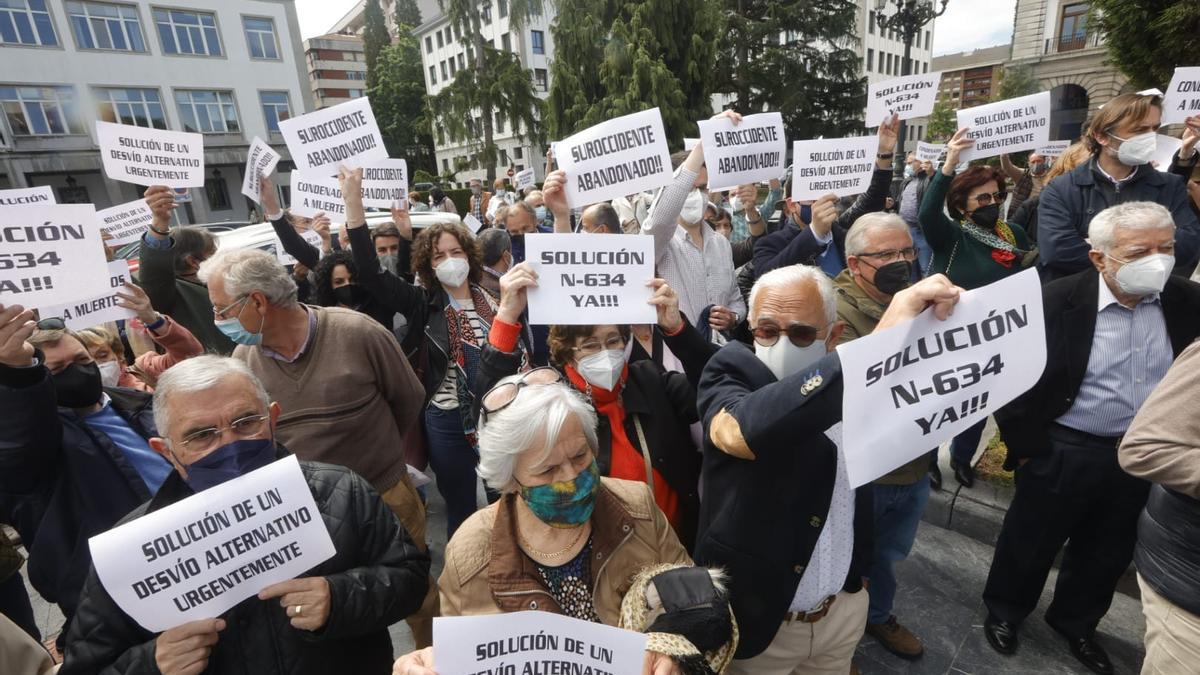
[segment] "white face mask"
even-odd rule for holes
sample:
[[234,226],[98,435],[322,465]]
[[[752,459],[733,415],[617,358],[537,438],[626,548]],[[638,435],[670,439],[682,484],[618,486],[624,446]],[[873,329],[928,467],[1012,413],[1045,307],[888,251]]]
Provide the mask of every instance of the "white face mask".
[[1122,141],[1117,151],[1117,159],[1126,166],[1136,166],[1148,163],[1153,157],[1157,149],[1157,134],[1153,132],[1147,132],[1125,139],[1121,139],[1113,134],[1112,138]]
[[626,361],[625,350],[605,350],[578,360],[576,364],[576,369],[584,380],[595,387],[609,391],[613,391],[623,371]]
[[785,334],[780,334],[778,341],[773,345],[767,348],[755,342],[755,354],[771,371],[779,380],[803,370],[820,360],[828,351],[824,340],[816,340],[807,347],[796,347]]
[[1115,274],[1114,279],[1122,291],[1130,295],[1143,296],[1151,295],[1162,291],[1175,265],[1175,257],[1167,254],[1154,254],[1124,264]]
[[442,285],[449,288],[459,288],[467,278],[470,270],[468,261],[466,259],[457,257],[449,257],[437,265],[434,269],[435,274],[437,278]]
[[686,223],[694,225],[700,222],[703,217],[706,200],[704,195],[698,188],[694,188],[688,195],[678,218]]
[[740,197],[734,196],[730,201],[730,207],[733,212],[736,213],[742,210],[742,206],[741,204]]
[[116,387],[120,378],[121,370],[119,362],[114,360],[96,364],[100,372],[103,387]]

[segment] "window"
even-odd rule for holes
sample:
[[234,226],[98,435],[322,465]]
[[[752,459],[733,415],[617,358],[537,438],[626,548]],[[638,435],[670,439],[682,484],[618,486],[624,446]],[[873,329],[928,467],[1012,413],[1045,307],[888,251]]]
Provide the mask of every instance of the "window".
[[203,56],[219,56],[223,54],[213,14],[174,10],[154,9],[153,13],[164,53]]
[[214,211],[231,209],[229,194],[227,185],[219,169],[214,169],[212,177],[205,180],[204,186],[210,209]]
[[428,68],[429,72],[430,82],[431,85],[436,85],[438,80],[437,79],[437,72],[435,66],[431,65]]
[[[461,40],[461,29],[458,25],[453,25],[453,31],[454,41],[458,41]],[[447,43],[451,43],[451,36],[450,32],[451,28],[447,26],[446,31],[446,37]]]
[[866,70],[869,72],[874,69],[874,50],[869,47],[867,51]]
[[443,80],[449,80],[449,73],[446,61],[442,61],[440,64],[441,75]]
[[511,52],[511,39],[510,34],[506,32],[501,37],[501,41],[502,49],[507,52]]
[[433,48],[432,43],[432,39],[430,36],[426,36],[424,42],[425,40],[425,45],[426,53],[431,53]]
[[345,79],[352,80],[365,81],[365,77],[366,73],[361,71],[345,71]]
[[509,164],[508,154],[506,149],[500,149],[500,163],[499,161],[500,166],[505,166]]
[[232,91],[197,90],[177,90],[174,95],[180,110],[180,115],[185,131],[204,133],[237,133],[241,131],[233,98]]
[[136,8],[132,6],[92,2],[67,1],[65,4],[77,46],[81,49],[94,49],[139,52],[147,52]]
[[159,129],[168,129],[165,114],[158,91],[154,89],[122,88],[103,88],[96,91],[98,110],[98,119],[109,122]]
[[523,159],[523,148],[519,146],[514,148],[513,155],[515,159]]
[[491,4],[490,0],[483,0],[481,11],[482,19],[485,24],[490,24],[492,19],[491,12]]
[[1086,36],[1086,23],[1089,6],[1087,2],[1079,2],[1065,5],[1062,10],[1058,43],[1058,51],[1066,51],[1080,49],[1085,46]]
[[68,186],[57,188],[59,204],[88,204],[92,203],[89,193],[86,187],[77,185],[77,180],[72,176],[67,177]]
[[457,67],[455,59],[451,58],[448,62],[449,62],[449,73],[452,78],[457,71]]
[[548,91],[548,75],[546,69],[538,68],[534,70],[535,85],[539,91]]
[[[280,58],[278,52],[274,29],[273,20],[266,18],[243,17],[243,24],[250,51],[251,58],[276,60]],[[353,60],[353,55],[346,51],[343,55],[346,60]]]
[[[501,112],[497,111],[495,114],[495,133],[500,134],[504,133],[504,118]],[[507,164],[507,161],[501,163],[503,164]]]
[[876,15],[874,10],[869,10],[867,24],[869,34],[875,34],[875,29],[876,21],[875,17]]
[[50,16],[46,6],[46,0],[0,0],[0,44],[14,44],[52,46],[59,45]]
[[508,0],[498,0],[499,17],[502,18],[506,17],[508,13]]
[[448,158],[442,158],[442,165],[443,173],[448,174],[450,170]]
[[279,122],[290,119],[290,105],[288,91],[264,91],[259,94],[268,133],[279,133]]
[[928,72],[929,64],[930,63],[926,62],[923,65],[923,73],[927,74]]
[[441,49],[444,45],[444,41],[442,32],[439,30],[436,34],[438,46]]
[[459,53],[457,56],[458,69],[461,70],[465,69],[465,58],[463,53]]
[[532,30],[531,35],[532,53],[545,55],[544,32],[539,30]]
[[10,129],[15,136],[43,136],[76,134],[83,133],[76,110],[76,101],[73,88],[66,86],[31,87],[27,86],[0,86],[0,98]]
[[929,30],[924,31],[924,47],[926,50],[930,50],[930,37],[931,35]]
[[347,91],[349,98],[356,98],[364,96],[364,90],[360,89],[348,89]]

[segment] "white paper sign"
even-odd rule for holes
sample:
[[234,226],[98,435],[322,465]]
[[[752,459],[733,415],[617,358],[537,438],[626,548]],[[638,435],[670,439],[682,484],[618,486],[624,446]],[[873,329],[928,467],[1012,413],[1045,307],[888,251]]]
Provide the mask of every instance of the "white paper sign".
[[672,180],[672,168],[662,120],[658,107],[603,122],[557,143],[557,165],[567,173],[566,195],[569,207],[577,208],[641,191],[652,190],[669,184]]
[[472,214],[468,214],[463,217],[463,223],[472,233],[477,234],[484,224]]
[[362,97],[344,103],[279,122],[279,126],[297,170],[324,175],[336,175],[340,166],[354,168],[387,158],[387,152],[368,98]]
[[317,174],[294,171],[290,174],[291,188],[291,202],[289,210],[298,216],[311,218],[320,212],[325,212],[333,222],[345,222],[345,207],[339,183],[336,178]]
[[902,120],[924,117],[931,114],[936,101],[941,72],[932,72],[882,80],[868,86],[868,103],[866,111],[866,123],[868,127],[876,127],[889,116],[894,113]]
[[967,161],[1025,150],[1032,150],[1049,143],[1051,104],[1050,91],[969,108],[957,111],[957,125],[959,129],[970,127],[970,135],[976,143],[960,152],[960,161]]
[[689,152],[697,145],[701,142],[699,138],[684,138],[684,151]]
[[1036,149],[1035,152],[1040,155],[1049,159],[1053,159],[1063,155],[1073,142],[1069,140],[1061,141],[1050,141],[1046,144]]
[[[298,260],[285,251],[281,240],[277,236],[275,239],[275,247],[277,259],[281,265],[290,266],[297,264]],[[301,237],[310,245],[320,251],[322,246],[322,242],[319,234],[312,230],[306,230],[300,233]]]
[[105,174],[111,179],[144,186],[162,185],[174,188],[199,187],[204,186],[204,144],[202,134],[164,130],[96,121],[96,132]]
[[1036,270],[1031,269],[963,294],[951,317],[941,322],[929,310],[907,323],[838,346],[844,381],[843,414],[847,470],[852,488],[864,485],[925,453],[989,415],[1033,386],[1042,374],[1046,361],[1045,332],[1040,282]]
[[266,143],[256,136],[248,150],[241,193],[252,200],[257,204],[261,204],[260,197],[260,178],[270,176],[274,170],[281,156]]
[[26,307],[38,307],[71,301],[95,295],[97,280],[106,277],[106,259],[100,224],[92,204],[72,204],[65,205],[14,206],[0,209],[0,305],[20,304]]
[[97,212],[103,231],[111,237],[108,241],[108,245],[113,247],[120,246],[139,239],[153,221],[153,213],[146,199],[139,199]]
[[481,675],[485,673],[536,673],[546,675],[553,673],[588,673],[594,675],[641,673],[645,656],[646,634],[541,611],[523,611],[512,613],[479,616],[435,617],[433,623],[434,660],[439,675]]
[[933,144],[918,140],[916,150],[916,155],[919,160],[935,163],[944,155],[946,148],[946,144]]
[[39,308],[39,315],[41,319],[53,317],[61,318],[70,330],[81,330],[106,322],[134,318],[137,314],[116,304],[121,300],[116,295],[117,291],[129,292],[122,287],[129,282],[128,263],[124,260],[115,260],[107,264],[106,282],[101,284],[95,279],[91,279],[93,290],[101,287],[108,289],[106,293],[96,296],[94,290],[92,296],[86,300]]
[[1164,96],[1164,92],[1157,88],[1151,88],[1143,90],[1136,93],[1143,96],[1148,95],[1158,96],[1160,97]]
[[526,260],[539,276],[539,284],[527,292],[530,324],[578,325],[583,324],[652,324],[657,321],[655,308],[647,303],[653,293],[646,285],[654,276],[653,238],[639,235],[613,235],[602,237],[582,237],[572,233],[540,233],[525,237]]
[[740,124],[735,125],[728,117],[698,121],[698,125],[705,152],[705,162],[708,172],[709,190],[721,190],[736,187],[743,184],[776,178],[782,173],[786,157],[786,140],[781,113],[775,112],[744,116]]
[[56,200],[51,186],[39,186],[37,187],[0,190],[0,208],[12,206],[22,206],[44,204],[55,204]]
[[288,456],[257,470],[170,505],[89,539],[93,563],[101,582],[118,606],[148,631],[161,632],[191,621],[216,617],[269,585],[289,580],[333,556],[335,548],[295,456]]
[[1187,117],[1200,115],[1200,66],[1193,67],[1177,67],[1162,101],[1162,124],[1183,123]]
[[796,201],[814,200],[830,193],[840,197],[859,194],[866,191],[875,168],[875,155],[878,150],[878,139],[872,136],[798,141],[793,142],[793,154],[792,199]]
[[1179,150],[1182,144],[1182,140],[1174,137],[1161,134],[1156,134],[1157,143],[1155,152],[1150,161],[1151,165],[1155,166],[1159,171],[1168,172],[1175,153]]
[[363,206],[390,209],[394,201],[407,200],[408,188],[408,176],[406,160],[400,159],[387,159],[372,163],[363,167],[362,196]]
[[535,185],[535,169],[529,168],[516,173],[515,178],[515,188],[518,192]]

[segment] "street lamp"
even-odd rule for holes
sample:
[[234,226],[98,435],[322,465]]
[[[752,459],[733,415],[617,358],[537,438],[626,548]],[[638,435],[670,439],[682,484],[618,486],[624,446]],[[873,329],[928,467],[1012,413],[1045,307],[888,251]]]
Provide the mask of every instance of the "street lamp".
[[[905,46],[901,75],[906,76],[912,74],[911,51],[914,40],[920,33],[923,26],[944,13],[949,0],[940,0],[940,9],[934,9],[935,0],[876,0],[875,20],[881,31],[892,30],[901,36]],[[905,120],[900,120],[898,132],[898,146],[894,160],[896,181],[902,180],[905,154],[904,147],[907,132]],[[890,3],[895,6],[894,12],[888,17],[884,13]]]

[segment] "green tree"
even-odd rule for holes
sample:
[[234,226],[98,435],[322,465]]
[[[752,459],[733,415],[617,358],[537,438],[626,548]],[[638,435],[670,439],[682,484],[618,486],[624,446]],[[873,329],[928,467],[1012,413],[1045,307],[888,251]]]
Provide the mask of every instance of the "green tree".
[[926,134],[927,141],[931,143],[945,143],[953,135],[957,128],[956,108],[943,101],[938,101],[935,105],[931,114],[928,119]]
[[364,12],[364,20],[363,41],[365,61],[367,66],[367,89],[371,88],[374,82],[373,78],[376,64],[380,54],[391,42],[384,15],[378,0],[366,0]]
[[[479,160],[486,169],[487,184],[494,181],[498,151],[494,141],[494,129],[497,119],[512,125],[519,138],[540,143],[542,137],[541,124],[543,103],[535,92],[530,71],[525,69],[515,54],[495,49],[491,40],[485,41],[481,32],[482,16],[477,0],[438,0],[439,6],[460,34],[470,66],[458,71],[449,85],[438,94],[427,99],[427,115],[435,125],[450,135],[451,139],[466,139],[477,152]],[[518,34],[528,21],[542,12],[542,0],[508,0],[508,17],[511,31]]]
[[422,14],[415,0],[395,0],[394,9],[394,19],[398,28],[398,33],[403,31],[399,30],[399,26],[408,26],[410,31],[423,23]]
[[548,129],[557,139],[605,120],[657,106],[663,117],[666,135],[673,148],[682,147],[683,136],[696,134],[696,121],[712,115],[711,97],[717,52],[716,47],[722,24],[720,0],[559,0],[557,22],[551,27],[556,56],[551,66],[552,84],[548,101]]
[[371,84],[367,91],[390,157],[407,159],[410,172],[420,169],[436,171],[432,140],[424,106],[425,90],[419,41],[407,25],[401,24],[396,43],[386,47],[381,51],[371,72]]
[[1041,90],[1041,85],[1034,76],[1031,67],[1024,65],[1017,65],[1004,67],[1000,85],[993,97],[992,101],[1000,101],[1036,93]]
[[865,106],[865,79],[858,76],[859,68],[857,27],[858,5],[854,0],[722,0],[728,21],[720,42],[716,91],[735,96],[735,110],[745,113],[776,111],[781,113],[790,136],[795,138],[838,137],[861,131],[863,110]]
[[1133,88],[1138,90],[1151,87],[1166,88],[1177,65],[1194,65],[1200,50],[1200,3],[1195,0],[1093,0],[1088,18],[1089,33],[1098,30],[1104,34],[1109,60],[1128,77]]

